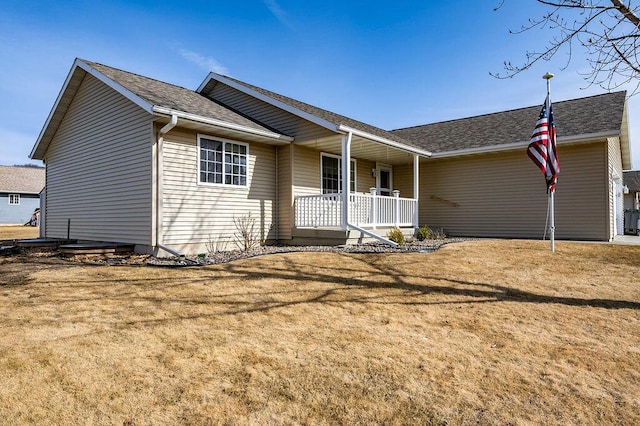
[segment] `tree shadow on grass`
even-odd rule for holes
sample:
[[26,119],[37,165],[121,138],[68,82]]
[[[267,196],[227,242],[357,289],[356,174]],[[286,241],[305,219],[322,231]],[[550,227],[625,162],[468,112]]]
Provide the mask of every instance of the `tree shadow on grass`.
[[[263,268],[256,272],[242,264],[231,263],[225,266],[225,271],[242,276],[247,280],[268,278],[272,279],[321,282],[352,287],[375,289],[393,289],[432,295],[455,296],[465,299],[455,302],[444,302],[394,301],[388,303],[403,304],[479,303],[510,302],[544,304],[559,304],[578,307],[582,306],[609,309],[640,309],[640,302],[609,299],[569,297],[534,293],[495,283],[473,282],[444,276],[424,275],[411,277],[402,271],[384,269],[362,259],[358,259],[370,270],[366,274],[360,269],[349,269],[328,266],[318,272],[318,265],[310,265],[315,272],[303,272],[299,262],[290,262],[290,268],[283,269],[271,268]],[[416,278],[425,281],[433,282],[433,284],[417,284],[409,282]],[[371,298],[365,297],[358,300],[349,299],[348,301],[372,302]],[[373,280],[369,278],[385,276],[387,281]],[[318,302],[323,298],[316,298],[309,303]],[[291,274],[291,270],[297,270],[296,274]],[[343,276],[352,272],[353,276]],[[445,283],[439,286],[438,282]]]
[[[126,278],[107,276],[87,277],[71,284],[51,280],[37,283],[56,290],[39,299],[30,299],[30,304],[55,306],[62,312],[66,309],[60,306],[70,304],[81,308],[98,300],[103,304],[111,304],[109,318],[92,318],[91,323],[109,325],[106,329],[94,332],[101,333],[113,327],[143,326],[180,321],[271,311],[294,306],[320,304],[341,307],[346,303],[417,306],[456,304],[480,304],[502,302],[541,304],[558,304],[566,306],[611,309],[640,309],[640,303],[633,301],[558,296],[535,293],[496,283],[468,281],[445,275],[413,275],[402,269],[387,265],[377,265],[374,257],[345,255],[349,257],[343,261],[338,257],[332,265],[320,265],[311,257],[303,259],[279,258],[276,263],[268,260],[235,262],[202,269],[188,276],[169,274],[149,277],[142,274]],[[279,281],[279,285],[261,284],[262,279]],[[179,288],[194,285],[195,290],[183,291]],[[136,311],[142,302],[144,309],[139,316]],[[51,320],[44,318],[34,321],[35,326],[40,320],[45,324]],[[238,283],[237,287],[230,287],[227,279]]]

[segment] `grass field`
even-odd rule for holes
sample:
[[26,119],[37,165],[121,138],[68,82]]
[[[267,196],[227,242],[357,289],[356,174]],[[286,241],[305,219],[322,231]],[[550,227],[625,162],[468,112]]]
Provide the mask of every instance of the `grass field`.
[[7,240],[22,239],[26,239],[37,238],[39,235],[39,227],[21,226],[12,226],[0,225],[0,241]]
[[166,424],[598,424],[640,424],[640,247],[558,242],[556,254],[550,254],[547,243],[527,241],[479,241],[451,244],[432,254],[379,254],[295,253],[271,255],[214,266],[176,269],[141,266],[95,266],[69,262],[53,257],[0,257],[0,424],[106,424],[129,425]]

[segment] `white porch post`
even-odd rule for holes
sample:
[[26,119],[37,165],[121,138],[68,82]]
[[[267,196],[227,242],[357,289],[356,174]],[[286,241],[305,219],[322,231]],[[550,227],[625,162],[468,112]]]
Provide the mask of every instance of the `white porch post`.
[[415,209],[413,219],[413,225],[416,230],[419,226],[419,166],[419,155],[414,154],[413,163],[413,197],[416,201],[415,202]]
[[378,222],[377,214],[378,210],[377,201],[377,188],[375,187],[371,187],[370,190],[371,199],[370,210],[370,220],[373,226],[373,230],[377,229],[377,220]]
[[352,132],[349,132],[342,137],[342,156],[341,154],[342,167],[342,230],[348,230],[349,213],[350,183],[350,152],[352,136]]
[[393,220],[394,226],[396,226],[397,227],[400,220],[400,202],[399,197],[400,191],[398,190],[393,190],[394,191],[392,191],[394,203],[393,201],[394,209]]

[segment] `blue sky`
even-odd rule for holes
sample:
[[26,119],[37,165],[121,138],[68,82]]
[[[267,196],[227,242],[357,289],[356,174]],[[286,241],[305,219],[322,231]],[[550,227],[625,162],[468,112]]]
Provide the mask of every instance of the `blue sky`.
[[[287,0],[153,1],[117,0],[41,1],[24,0],[4,2],[0,15],[0,138],[0,164],[24,164],[60,90],[76,56],[193,89],[197,88],[210,69],[382,128],[392,129],[541,104],[547,91],[542,75],[549,70],[557,75],[552,81],[552,99],[563,100],[605,92],[597,87],[589,87],[579,74],[589,68],[578,54],[565,71],[565,56],[540,65],[511,79],[501,80],[489,76],[489,72],[501,72],[503,61],[522,62],[525,50],[539,48],[550,38],[549,30],[538,30],[515,36],[508,33],[544,10],[532,0],[507,0],[498,12],[492,10],[501,0],[401,1],[299,1]],[[640,109],[640,94],[629,100],[633,165],[640,169],[640,128],[635,127]],[[558,132],[562,135],[562,117],[556,117]]]

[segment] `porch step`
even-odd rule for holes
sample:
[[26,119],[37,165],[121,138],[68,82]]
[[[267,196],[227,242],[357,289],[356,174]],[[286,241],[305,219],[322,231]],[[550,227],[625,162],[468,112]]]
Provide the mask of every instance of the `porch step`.
[[84,242],[80,243],[61,245],[59,248],[60,252],[65,255],[90,254],[126,253],[133,252],[136,245],[132,244],[109,242]]
[[16,246],[20,247],[29,248],[37,248],[35,247],[44,248],[55,248],[61,245],[75,243],[77,240],[71,240],[55,238],[37,238],[35,239],[25,239],[16,241]]

